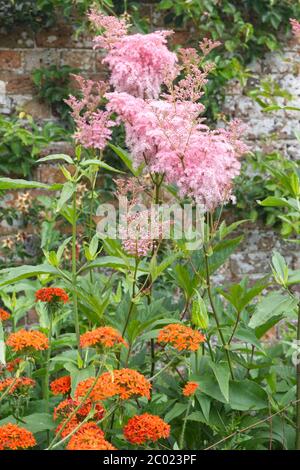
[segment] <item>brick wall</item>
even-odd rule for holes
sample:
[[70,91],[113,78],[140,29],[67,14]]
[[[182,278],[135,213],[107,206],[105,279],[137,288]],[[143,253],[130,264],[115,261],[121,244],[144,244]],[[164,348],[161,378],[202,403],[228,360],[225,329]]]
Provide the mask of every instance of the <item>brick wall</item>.
[[95,80],[103,78],[103,71],[101,74],[100,61],[95,59],[97,54],[92,48],[91,38],[82,35],[76,40],[75,35],[75,29],[71,25],[63,24],[52,28],[41,30],[35,33],[29,30],[17,29],[13,31],[7,31],[3,26],[0,30],[0,113],[10,114],[21,109],[30,114],[36,119],[52,119],[51,110],[37,99],[34,85],[31,76],[34,69],[54,65],[58,66],[66,65],[80,69],[82,73]]
[[[0,112],[7,114],[22,109],[31,114],[37,119],[52,119],[51,112],[47,106],[37,100],[31,78],[31,73],[34,68],[51,65],[67,65],[80,68],[85,75],[95,79],[103,78],[103,71],[97,58],[98,54],[92,48],[91,37],[81,37],[75,40],[73,27],[69,25],[62,25],[35,33],[28,30],[18,30],[7,32],[3,27],[0,31]],[[246,136],[252,148],[269,152],[275,149],[282,151],[289,157],[300,158],[300,147],[292,132],[299,127],[299,120],[294,112],[281,111],[273,114],[263,114],[259,106],[247,96],[247,89],[242,89],[239,84],[234,82],[229,85],[224,111],[232,117],[239,117],[250,126]],[[279,236],[273,231],[257,224],[244,227],[245,240],[238,252],[233,255],[218,276],[220,281],[237,281],[246,274],[253,280],[269,271],[270,258],[273,248],[282,251],[290,263],[291,268],[300,268],[300,254],[295,250],[295,246],[281,241]],[[293,104],[300,105],[300,83],[299,72],[300,68],[299,47],[292,42],[285,44],[283,53],[267,54],[265,58],[256,62],[251,67],[254,77],[250,82],[254,83],[262,77],[269,75],[295,96]],[[39,168],[36,177],[46,182],[53,182],[54,169],[46,165]],[[187,43],[192,35],[187,31],[178,31],[172,39],[173,43]],[[155,15],[152,5],[143,6],[155,27],[160,27],[161,18]],[[19,227],[12,227],[13,232]]]

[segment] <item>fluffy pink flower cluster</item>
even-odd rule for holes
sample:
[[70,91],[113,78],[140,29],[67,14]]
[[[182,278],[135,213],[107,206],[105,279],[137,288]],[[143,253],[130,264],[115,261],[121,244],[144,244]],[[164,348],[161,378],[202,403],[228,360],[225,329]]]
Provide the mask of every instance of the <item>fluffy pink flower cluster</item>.
[[291,23],[293,33],[296,38],[300,40],[300,25],[299,21],[295,20],[297,19],[290,19],[290,25]]
[[127,30],[129,26],[124,19],[120,19],[114,16],[108,16],[92,8],[89,14],[88,13],[89,20],[93,23],[95,27],[101,30],[101,35],[96,36],[94,40],[96,46],[101,48],[108,49],[113,47],[114,43],[127,34]]
[[126,35],[126,26],[123,20],[119,20],[115,18],[98,14],[92,11],[90,18],[96,26],[100,27],[105,31],[99,36],[95,36],[95,48],[103,48],[108,50],[106,57],[102,61],[107,64],[111,72],[110,81],[111,85],[118,91],[123,91],[137,97],[148,98],[157,98],[160,92],[161,86],[165,79],[167,73],[177,74],[177,70],[176,66],[177,58],[176,54],[169,51],[166,45],[168,37],[173,31],[158,31],[148,34],[140,34]]
[[120,221],[119,231],[119,235],[122,241],[122,245],[124,249],[127,253],[137,257],[141,257],[146,256],[149,252],[153,245],[154,240],[149,232],[149,212],[146,210],[139,212],[127,213]]
[[239,174],[240,164],[238,157],[247,149],[238,139],[239,132],[236,121],[228,130],[211,131],[198,119],[199,105],[190,101],[178,101],[174,103],[161,100],[143,100],[124,93],[107,93],[109,100],[109,109],[117,113],[125,124],[126,132],[126,142],[131,151],[137,166],[144,161],[150,171],[164,174],[167,182],[177,184],[182,196],[192,197],[198,203],[203,205],[206,210],[212,210],[218,205],[229,200],[231,195],[232,179]]
[[147,209],[141,202],[143,194],[147,187],[133,178],[129,179],[121,179],[115,180],[117,188],[117,196],[123,208],[127,209],[120,213],[119,236],[122,241],[122,245],[125,251],[133,256],[140,257],[146,256],[153,247],[155,242],[164,237],[166,232],[170,227],[170,221],[163,220],[160,216],[159,210]]
[[[77,140],[87,147],[103,148],[111,134],[111,128],[115,123],[110,118],[112,112],[117,113],[120,119],[125,125],[127,146],[132,153],[135,165],[145,164],[147,172],[163,174],[167,182],[178,185],[181,196],[191,197],[206,210],[211,210],[230,199],[233,178],[239,174],[240,168],[239,156],[248,149],[240,140],[241,131],[239,124],[235,122],[226,130],[211,131],[204,123],[200,116],[205,107],[198,101],[203,94],[208,75],[214,65],[207,61],[206,56],[220,43],[207,39],[202,40],[199,45],[202,55],[192,48],[179,50],[180,63],[175,54],[169,51],[166,44],[170,31],[159,31],[145,35],[139,34],[127,35],[127,25],[124,20],[99,14],[92,10],[89,18],[101,31],[101,35],[96,37],[94,46],[106,49],[107,53],[102,62],[107,63],[111,72],[110,82],[115,91],[110,93],[105,93],[105,83],[98,83],[95,89],[92,81],[78,79],[84,96],[80,101],[72,97],[67,101],[73,110],[73,115],[78,127],[76,135]],[[138,231],[138,240],[144,240],[144,245],[140,243],[141,248],[137,252],[137,240],[133,233],[125,238],[126,249],[131,253],[145,254],[151,245],[146,233],[142,233],[142,222]],[[105,111],[99,110],[99,98],[102,94],[109,100]],[[161,87],[163,83],[167,91],[161,95]],[[137,222],[135,215],[132,222]]]
[[112,130],[110,128],[117,124],[110,119],[110,112],[98,109],[102,98],[107,88],[107,84],[104,82],[95,82],[91,80],[86,80],[82,77],[78,76],[74,76],[78,83],[82,94],[82,98],[78,99],[71,95],[69,99],[65,100],[72,110],[71,114],[76,124],[77,129],[74,135],[77,142],[88,148],[104,149],[111,136]]

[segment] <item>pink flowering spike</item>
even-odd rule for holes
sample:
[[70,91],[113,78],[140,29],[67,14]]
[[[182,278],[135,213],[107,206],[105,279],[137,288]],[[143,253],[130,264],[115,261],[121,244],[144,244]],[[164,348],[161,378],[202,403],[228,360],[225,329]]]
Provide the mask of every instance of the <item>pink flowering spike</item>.
[[203,206],[204,210],[210,210],[230,200],[233,178],[239,174],[240,168],[239,156],[248,149],[239,139],[242,131],[238,122],[234,121],[227,130],[211,131],[204,125],[199,117],[199,104],[191,101],[143,100],[124,93],[113,92],[106,95],[109,100],[108,109],[117,113],[125,125],[127,145],[131,152],[136,166],[143,162],[147,164],[146,171],[165,174],[166,181],[177,185],[181,195],[190,197]]
[[117,124],[110,119],[110,112],[100,110],[99,107],[102,98],[108,87],[106,83],[101,81],[97,82],[93,82],[92,80],[87,80],[79,76],[74,76],[80,88],[82,95],[81,99],[78,99],[71,95],[65,102],[70,106],[72,110],[71,114],[75,122],[77,128],[74,136],[76,141],[87,148],[96,148],[101,150],[104,149],[111,136],[112,132],[111,128]]
[[290,18],[290,23],[292,27],[292,31],[296,39],[300,40],[300,24],[298,20]]
[[214,41],[210,39],[206,38],[204,38],[199,44],[199,46],[204,56],[208,55],[212,50],[220,46],[222,42],[218,41]]
[[91,9],[90,13],[88,15],[89,19],[94,25],[97,29],[101,29],[102,33],[94,39],[95,44],[95,48],[109,49],[124,36],[127,34],[127,30],[129,26],[124,19],[120,19],[114,16],[107,16],[100,12],[95,9]]
[[110,82],[116,91],[122,92],[126,92],[134,96],[144,98],[155,98],[159,95],[161,86],[168,75],[176,76],[178,72],[176,67],[177,55],[169,51],[166,45],[167,37],[172,33],[169,31],[156,31],[156,32],[144,35],[142,34],[136,34],[122,37],[109,51],[103,62],[107,64],[110,70],[111,74]]

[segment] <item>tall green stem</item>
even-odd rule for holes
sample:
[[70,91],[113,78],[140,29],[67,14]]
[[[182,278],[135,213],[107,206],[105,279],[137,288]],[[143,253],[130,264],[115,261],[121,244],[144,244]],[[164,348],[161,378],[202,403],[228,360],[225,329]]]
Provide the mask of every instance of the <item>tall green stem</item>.
[[183,450],[183,446],[185,433],[187,420],[190,410],[193,397],[192,399],[192,396],[189,400],[189,402],[186,410],[185,417],[184,417],[182,430],[179,443],[179,449],[182,450]]
[[46,412],[49,412],[49,373],[50,365],[52,340],[53,318],[53,312],[51,308],[49,310],[49,320],[48,341],[48,347],[46,355],[46,362],[45,366],[46,372],[45,370],[44,385],[43,395],[46,403]]
[[230,372],[232,380],[234,380],[233,368],[232,367],[230,356],[224,336],[221,328],[217,312],[214,303],[211,290],[210,275],[209,271],[208,256],[206,249],[203,247],[205,262],[206,276],[207,290],[210,303],[216,324],[219,335],[225,352]]
[[[299,358],[296,367],[296,401],[297,399],[296,406],[296,449],[300,451],[300,363]],[[299,347],[300,343],[300,302],[298,305],[298,314],[297,335],[297,347]]]
[[4,332],[2,322],[0,319],[0,364],[1,364],[5,365],[6,361],[5,354],[5,349]]
[[77,230],[77,218],[76,195],[76,191],[74,191],[73,198],[72,213],[73,211],[72,224],[72,275],[73,293],[72,298],[73,296],[73,302],[74,320],[78,352],[81,358],[82,357],[80,345],[80,333],[79,326],[78,303],[78,299],[76,287],[77,283],[77,275],[76,252]]

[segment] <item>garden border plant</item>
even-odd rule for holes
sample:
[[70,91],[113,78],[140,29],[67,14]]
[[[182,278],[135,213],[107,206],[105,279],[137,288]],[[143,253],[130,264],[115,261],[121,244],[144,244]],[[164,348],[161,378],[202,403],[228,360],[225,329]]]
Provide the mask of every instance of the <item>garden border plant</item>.
[[[298,301],[290,291],[292,285],[299,283],[299,271],[289,271],[278,254],[273,256],[273,272],[280,289],[261,295],[273,283],[267,276],[250,287],[247,278],[228,286],[215,286],[211,278],[239,244],[243,237],[234,237],[234,231],[244,220],[228,225],[222,218],[223,205],[230,200],[234,178],[240,171],[239,157],[248,149],[239,139],[241,125],[235,121],[226,129],[212,130],[203,123],[201,98],[209,73],[214,69],[208,55],[218,44],[205,38],[199,45],[200,53],[195,49],[181,50],[177,56],[166,48],[169,31],[147,34],[129,34],[126,21],[91,10],[90,18],[99,30],[94,44],[106,51],[105,61],[110,69],[110,92],[107,84],[78,78],[82,93],[81,98],[71,97],[67,101],[76,125],[74,157],[62,154],[43,157],[40,162],[59,161],[66,182],[62,184],[48,185],[31,181],[0,178],[0,190],[36,188],[59,192],[56,209],[71,226],[72,233],[56,251],[44,251],[45,262],[39,265],[8,268],[0,271],[0,294],[7,310],[0,310],[1,324],[0,348],[5,378],[0,379],[1,411],[6,416],[0,422],[0,450],[36,447],[44,449],[65,448],[72,450],[91,449],[202,449],[219,447],[237,449],[291,449],[299,446],[298,422],[295,418],[295,408],[299,409],[299,398],[295,397],[298,380],[292,361],[293,348],[290,342],[283,341],[274,346],[261,341],[264,334],[281,319],[287,318],[291,339],[297,327]],[[110,141],[113,127],[123,122],[128,152],[110,144],[131,172],[133,177],[116,177],[116,198],[126,197],[131,210],[143,199],[149,206],[140,211],[128,211],[125,215],[127,222],[134,222],[126,237],[100,239],[95,229],[97,219],[91,218],[91,230],[84,240],[84,250],[78,250],[78,241],[82,241],[77,224],[80,211],[75,193],[84,179],[94,189],[99,171],[121,173],[103,160],[103,150]],[[187,200],[202,207],[202,244],[191,251],[189,236],[164,241],[162,220],[157,220],[154,240],[146,229],[152,202],[161,203],[172,198],[184,205]],[[20,330],[13,306],[18,298],[30,296],[30,285],[39,319],[39,326]],[[292,210],[286,217],[295,217],[295,199],[280,198],[280,205]],[[71,245],[71,266],[63,265],[63,253]],[[15,332],[6,328],[12,318]],[[44,395],[39,388],[44,383]]]

